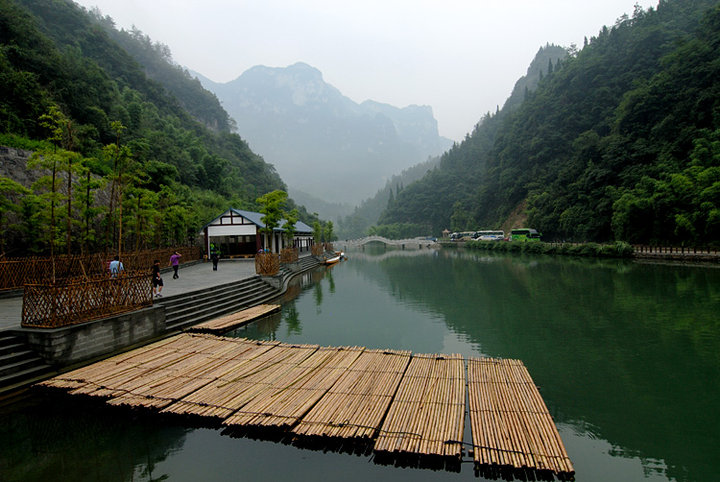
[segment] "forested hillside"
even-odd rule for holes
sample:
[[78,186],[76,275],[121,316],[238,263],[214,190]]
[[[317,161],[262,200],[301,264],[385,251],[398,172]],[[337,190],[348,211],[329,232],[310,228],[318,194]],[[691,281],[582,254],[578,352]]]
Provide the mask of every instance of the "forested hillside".
[[[70,214],[71,246],[91,250],[104,249],[119,241],[118,225],[123,224],[124,244],[139,247],[184,243],[194,236],[200,227],[229,206],[256,210],[255,198],[269,191],[286,188],[274,168],[253,152],[239,135],[230,132],[230,119],[213,96],[172,63],[167,48],[153,43],[139,32],[107,32],[113,22],[65,0],[0,0],[0,144],[40,151],[45,157],[31,161],[29,167],[38,169],[37,181],[31,186],[20,186],[4,178],[0,228],[4,229],[3,248],[10,253],[47,252],[50,242],[67,247],[66,235],[60,228]],[[76,195],[50,178],[53,171],[65,180],[70,173]],[[142,57],[142,65],[134,56]]]
[[715,0],[662,0],[656,9],[636,9],[632,17],[623,17],[587,41],[583,48],[558,64],[551,63],[535,91],[528,90],[523,101],[511,110],[508,104],[494,115],[486,115],[466,139],[443,156],[440,166],[421,181],[405,188],[384,213],[381,223],[416,223],[438,232],[446,227],[456,230],[499,227],[513,211],[524,210],[529,225],[538,229],[549,239],[646,242],[709,243],[720,239],[720,30],[720,7]]
[[[368,229],[377,223],[380,216],[388,205],[394,203],[394,198],[407,186],[420,179],[426,174],[437,166],[439,162],[439,157],[433,157],[423,162],[404,170],[399,174],[391,177],[383,188],[377,191],[373,197],[363,200],[350,215],[338,220],[337,232],[340,239],[359,238],[368,234]],[[387,237],[405,237],[401,226],[392,226],[393,232],[377,232],[377,228],[373,233],[385,235]],[[409,235],[414,236],[419,233],[412,231]]]

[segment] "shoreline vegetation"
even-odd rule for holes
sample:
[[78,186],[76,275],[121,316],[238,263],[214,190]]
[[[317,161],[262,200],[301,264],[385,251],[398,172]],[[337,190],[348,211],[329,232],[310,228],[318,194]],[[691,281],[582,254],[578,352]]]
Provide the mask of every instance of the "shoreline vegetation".
[[618,241],[608,244],[603,244],[591,242],[583,243],[514,242],[479,241],[440,241],[439,244],[444,248],[462,248],[474,250],[515,253],[542,254],[605,258],[635,258],[707,262],[720,263],[720,253],[717,249],[699,251],[693,248],[669,248],[663,247],[635,246],[623,241]]

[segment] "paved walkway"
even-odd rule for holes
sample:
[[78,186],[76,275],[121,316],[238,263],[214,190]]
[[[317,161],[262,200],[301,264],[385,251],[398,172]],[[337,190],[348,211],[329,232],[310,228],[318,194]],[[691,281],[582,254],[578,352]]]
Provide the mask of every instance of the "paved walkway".
[[[172,270],[162,272],[164,287],[161,295],[165,297],[195,291],[213,286],[249,278],[255,275],[255,268],[254,259],[239,259],[235,260],[221,260],[218,265],[218,271],[213,271],[211,262],[202,263],[187,267],[180,266],[179,279],[174,279]],[[22,296],[0,299],[0,330],[20,329],[21,325],[22,305]]]

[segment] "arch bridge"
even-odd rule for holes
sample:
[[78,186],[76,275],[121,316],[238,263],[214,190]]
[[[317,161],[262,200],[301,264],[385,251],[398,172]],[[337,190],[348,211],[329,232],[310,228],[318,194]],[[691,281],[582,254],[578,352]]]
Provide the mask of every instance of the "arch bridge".
[[390,246],[397,247],[401,249],[419,249],[430,248],[437,245],[436,241],[432,239],[426,239],[422,237],[397,240],[390,239],[380,236],[374,235],[357,239],[334,242],[334,245],[346,250],[350,248],[362,248],[366,245],[372,243],[381,243]]

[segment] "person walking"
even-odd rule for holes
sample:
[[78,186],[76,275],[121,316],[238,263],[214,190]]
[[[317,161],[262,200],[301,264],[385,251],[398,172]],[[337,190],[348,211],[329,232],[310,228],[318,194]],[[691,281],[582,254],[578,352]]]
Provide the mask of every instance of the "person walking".
[[152,276],[153,296],[157,298],[162,297],[163,282],[160,271],[160,261],[156,259],[152,267]]
[[179,277],[178,271],[179,269],[179,261],[182,256],[183,255],[180,255],[178,251],[175,251],[173,255],[171,255],[170,260],[170,264],[174,270],[173,279],[178,279]]
[[214,271],[217,271],[218,264],[219,258],[219,251],[214,244],[210,244],[210,255],[212,262]]

